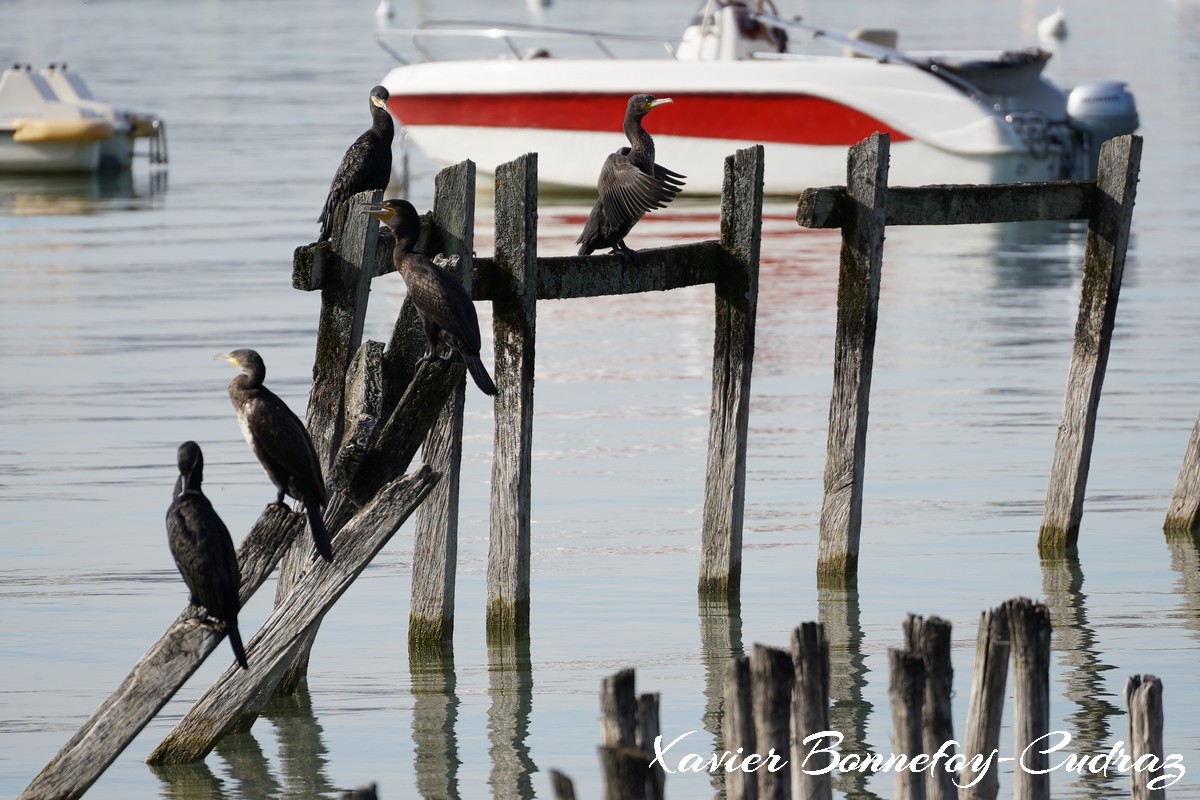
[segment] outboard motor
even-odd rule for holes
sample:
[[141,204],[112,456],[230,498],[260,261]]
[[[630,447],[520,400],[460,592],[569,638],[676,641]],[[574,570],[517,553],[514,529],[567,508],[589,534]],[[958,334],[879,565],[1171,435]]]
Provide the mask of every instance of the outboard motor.
[[1070,127],[1085,134],[1086,178],[1095,178],[1101,145],[1110,138],[1134,132],[1138,128],[1139,120],[1133,97],[1123,82],[1094,82],[1077,86],[1068,95],[1066,109]]

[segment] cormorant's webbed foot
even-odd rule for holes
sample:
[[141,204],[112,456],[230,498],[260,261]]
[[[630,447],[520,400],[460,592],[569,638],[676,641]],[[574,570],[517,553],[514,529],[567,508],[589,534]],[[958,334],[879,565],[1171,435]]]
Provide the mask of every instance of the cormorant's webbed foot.
[[432,362],[441,360],[436,351],[431,349],[424,354],[418,359],[418,363],[423,362]]
[[612,252],[620,257],[625,264],[632,265],[637,263],[637,252],[627,246],[623,240],[614,245]]

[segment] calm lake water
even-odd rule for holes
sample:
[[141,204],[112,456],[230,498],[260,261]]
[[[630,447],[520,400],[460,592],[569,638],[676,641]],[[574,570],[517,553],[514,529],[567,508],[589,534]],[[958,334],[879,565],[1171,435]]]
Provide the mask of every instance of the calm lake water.
[[[406,650],[411,534],[404,527],[326,619],[312,659],[308,695],[272,709],[248,733],[227,738],[201,766],[153,772],[142,761],[230,660],[223,646],[88,793],[90,798],[312,797],[377,780],[383,798],[550,797],[549,768],[571,774],[581,797],[599,797],[597,687],[615,669],[636,666],[639,691],[662,692],[662,730],[670,738],[695,730],[688,752],[710,753],[719,677],[730,654],[756,642],[785,645],[795,624],[820,618],[835,637],[835,726],[863,745],[888,753],[887,648],[900,645],[903,613],[938,614],[955,624],[955,731],[962,735],[979,612],[1019,594],[1047,601],[1055,623],[1051,727],[1074,735],[1073,752],[1104,752],[1127,735],[1121,692],[1128,675],[1150,671],[1164,679],[1167,753],[1181,753],[1188,771],[1171,796],[1200,799],[1200,582],[1196,542],[1166,542],[1160,526],[1200,406],[1200,225],[1200,4],[1178,0],[1066,2],[1070,33],[1047,70],[1060,83],[1119,78],[1135,91],[1146,143],[1129,255],[1096,438],[1077,562],[1039,563],[1036,541],[1071,346],[1084,241],[1082,224],[888,230],[870,425],[860,578],[855,592],[817,591],[814,570],[830,390],[838,234],[796,229],[789,199],[767,205],[751,421],[741,608],[725,614],[700,611],[695,596],[711,372],[712,290],[539,305],[534,468],[532,626],[527,668],[505,673],[483,637],[492,416],[482,395],[468,393],[454,661],[413,675]],[[16,796],[172,620],[186,598],[162,530],[179,441],[195,438],[206,450],[206,491],[238,539],[274,494],[240,438],[224,389],[230,373],[211,356],[244,345],[263,353],[271,387],[297,411],[306,405],[319,298],[290,289],[291,250],[315,238],[315,218],[344,147],[368,125],[366,94],[391,65],[372,40],[374,2],[46,2],[0,1],[0,63],[68,61],[102,98],[161,115],[168,123],[171,166],[156,178],[142,161],[125,183],[0,178],[0,795]],[[863,25],[899,27],[902,47],[1030,45],[1050,2],[844,2],[782,0],[780,10],[838,30]],[[692,0],[569,2],[533,13],[517,0],[398,3],[398,24],[420,18],[491,17],[673,33],[692,12]],[[633,247],[717,236],[716,205],[681,201],[637,227]],[[539,251],[570,253],[583,205],[542,206]],[[386,341],[404,289],[392,275],[377,282],[367,336]],[[1056,797],[1120,796],[1127,779],[1054,774]],[[713,796],[707,775],[670,776],[672,798]],[[411,199],[429,206],[434,168],[414,156]],[[272,583],[243,611],[242,630],[253,632],[271,611]],[[891,775],[838,787],[859,796],[892,796]],[[477,251],[490,253],[490,200],[481,199]],[[1001,748],[1012,749],[1009,708]]]

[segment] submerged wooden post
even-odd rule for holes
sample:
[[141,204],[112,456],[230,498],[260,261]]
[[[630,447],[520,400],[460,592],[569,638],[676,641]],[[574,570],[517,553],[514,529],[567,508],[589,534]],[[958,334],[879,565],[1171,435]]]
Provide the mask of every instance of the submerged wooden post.
[[1163,728],[1162,685],[1160,679],[1150,674],[1129,676],[1124,691],[1124,695],[1129,713],[1129,728],[1130,756],[1134,763],[1149,766],[1156,764],[1156,769],[1131,769],[1132,800],[1160,800],[1166,796],[1165,790],[1162,786],[1164,755]]
[[[926,674],[923,656],[891,647],[888,652],[889,660],[889,686],[893,731],[893,753],[906,755],[910,760],[923,752],[922,723],[922,704],[925,691]],[[922,800],[926,797],[924,775],[906,770],[896,770],[894,780],[896,800]]]
[[528,154],[496,168],[493,323],[496,383],[494,448],[491,489],[486,625],[489,634],[529,626],[531,466],[537,283],[537,155]]
[[1198,417],[1191,434],[1175,488],[1170,502],[1163,530],[1169,532],[1188,532],[1200,526],[1200,417]]
[[1099,402],[1107,364],[1126,255],[1142,150],[1141,136],[1122,136],[1103,143],[1086,245],[1078,316],[1064,402],[1037,546],[1043,554],[1063,554],[1076,548]]
[[790,754],[792,693],[795,681],[795,675],[790,653],[777,648],[754,644],[749,659],[751,694],[757,750],[748,751],[763,759],[756,767],[759,800],[791,800]]
[[[463,375],[426,437],[422,450],[424,462],[444,476],[418,511],[414,530],[409,633],[409,649],[437,648],[452,641],[454,624],[454,597],[457,555],[458,512],[465,386]],[[458,257],[457,274],[469,295],[471,291],[475,197],[475,164],[467,161],[440,172],[435,181],[434,228],[440,240],[431,246],[432,251]]]
[[[832,800],[832,777],[830,772],[821,773],[831,765],[831,737],[822,737],[806,744],[804,740],[808,737],[831,729],[829,700],[830,678],[829,648],[822,624],[815,622],[806,622],[793,630],[791,645],[791,652],[795,674],[795,685],[793,690],[791,759],[792,793],[793,800]],[[821,751],[811,758],[806,757],[813,751]]]
[[739,151],[726,159],[721,212],[721,244],[728,255],[715,279],[715,318],[712,398],[702,533],[699,591],[702,595],[736,595],[740,588],[741,556],[748,423],[757,307],[764,160],[762,145]]
[[998,751],[1010,653],[1009,626],[1006,604],[982,613],[977,636],[977,645],[972,676],[972,686],[963,753],[966,762],[958,778],[960,800],[996,800],[999,788],[999,781],[992,755]]
[[[725,715],[723,727],[723,748],[729,752],[746,754],[758,752],[752,698],[750,660],[746,655],[729,659],[724,678],[724,703]],[[725,783],[726,800],[758,800],[758,784],[754,774],[740,770],[734,770],[727,773]]]
[[[947,760],[956,754],[950,743],[954,742],[951,700],[953,685],[953,671],[951,659],[951,623],[937,616],[926,618],[909,613],[903,623],[908,651],[923,658],[925,669],[925,684],[921,720],[923,753],[932,757],[941,750]],[[925,771],[925,796],[930,800],[955,800],[958,795],[953,773],[945,768],[946,759]]]
[[838,288],[833,390],[830,403],[828,443],[824,476],[824,494],[819,529],[818,577],[832,578],[857,573],[865,462],[866,438],[883,254],[890,136],[878,133],[851,148],[848,161],[847,194],[853,204],[853,212],[843,221]]
[[1040,748],[1029,746],[1049,732],[1050,685],[1049,681],[1051,626],[1048,607],[1025,598],[1016,598],[1006,603],[1011,640],[1015,697],[1014,708],[1014,752],[1023,754],[1022,767],[1014,772],[1014,796],[1016,800],[1050,800],[1049,755]]
[[[112,695],[96,708],[76,733],[34,779],[20,796],[22,800],[81,797],[217,647],[224,637],[209,629],[191,623],[198,611],[189,604],[156,643],[147,651]],[[238,559],[241,576],[239,602],[243,606],[269,576],[292,541],[305,531],[305,517],[272,504],[267,507],[238,549]]]

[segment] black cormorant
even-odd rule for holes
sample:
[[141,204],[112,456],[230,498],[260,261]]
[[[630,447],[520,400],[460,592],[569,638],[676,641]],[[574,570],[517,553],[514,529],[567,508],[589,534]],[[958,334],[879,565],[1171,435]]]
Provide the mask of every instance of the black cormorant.
[[481,338],[477,314],[471,298],[458,280],[425,256],[413,251],[420,233],[420,217],[409,201],[393,199],[367,210],[390,228],[394,237],[393,261],[395,268],[401,275],[422,321],[430,349],[421,360],[438,359],[441,342],[460,354],[477,387],[486,395],[494,396],[498,390],[480,359]]
[[655,163],[655,148],[652,138],[642,125],[642,119],[656,106],[674,102],[669,98],[658,98],[649,94],[639,94],[629,98],[624,121],[624,132],[631,146],[621,148],[606,158],[598,180],[598,198],[576,243],[580,245],[579,255],[588,255],[597,249],[610,248],[624,258],[633,258],[637,253],[624,244],[624,239],[642,216],[655,208],[662,208],[673,199],[683,186],[683,176]]
[[389,94],[386,88],[378,84],[370,91],[371,128],[359,136],[346,152],[335,175],[319,219],[321,227],[318,241],[327,241],[331,236],[336,220],[341,218],[343,204],[356,194],[367,190],[386,189],[391,177],[394,122],[387,109]]
[[227,354],[213,356],[217,360],[227,361],[241,371],[229,383],[229,395],[236,412],[240,429],[250,448],[277,489],[277,502],[282,506],[286,494],[302,502],[305,506],[314,543],[321,557],[330,563],[333,558],[329,535],[322,518],[322,509],[326,502],[326,491],[317,454],[307,431],[303,424],[281,399],[264,386],[265,366],[258,352],[248,349],[239,349]]
[[209,617],[223,624],[237,662],[243,668],[249,667],[238,627],[240,573],[235,549],[229,531],[202,491],[203,457],[200,447],[194,442],[188,441],[180,445],[177,452],[177,461],[180,474],[175,484],[174,497],[166,516],[169,547],[177,567],[189,590],[191,604],[204,607]]

